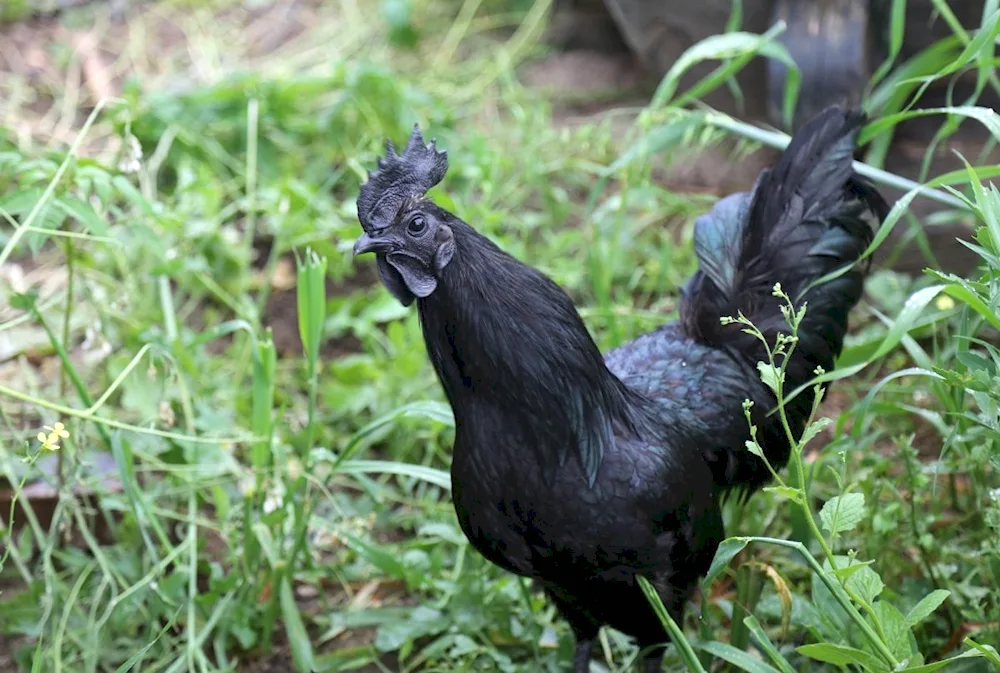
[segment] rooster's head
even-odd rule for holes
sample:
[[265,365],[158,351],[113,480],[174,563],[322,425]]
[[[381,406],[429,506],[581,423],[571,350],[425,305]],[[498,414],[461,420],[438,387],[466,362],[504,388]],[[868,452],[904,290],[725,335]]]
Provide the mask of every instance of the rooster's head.
[[429,296],[437,287],[439,275],[451,260],[455,252],[454,234],[447,222],[451,216],[425,197],[426,192],[444,179],[448,166],[447,153],[436,149],[434,141],[426,145],[416,124],[403,154],[397,154],[391,140],[386,143],[386,156],[378,161],[378,167],[361,187],[357,202],[358,216],[364,232],[354,245],[353,254],[375,253],[380,279],[393,296],[404,305],[409,305],[415,299]]

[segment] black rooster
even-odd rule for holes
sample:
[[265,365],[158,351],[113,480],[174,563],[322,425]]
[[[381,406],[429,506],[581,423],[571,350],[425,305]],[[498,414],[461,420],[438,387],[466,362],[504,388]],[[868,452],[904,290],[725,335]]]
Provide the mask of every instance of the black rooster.
[[[405,306],[416,300],[427,349],[457,421],[452,471],[453,500],[460,525],[475,548],[496,565],[539,582],[568,621],[578,641],[573,671],[586,672],[598,628],[607,624],[635,637],[645,650],[645,671],[658,670],[667,636],[635,578],[641,574],[653,583],[673,617],[680,623],[684,604],[724,538],[720,499],[730,489],[751,491],[767,482],[771,472],[744,446],[749,435],[741,404],[753,399],[759,441],[775,469],[785,465],[790,449],[776,414],[766,418],[776,399],[761,381],[755,364],[767,358],[762,344],[736,325],[721,325],[720,316],[746,315],[771,342],[788,329],[772,291],[776,282],[795,300],[813,280],[856,261],[873,238],[872,220],[883,220],[889,209],[879,193],[852,170],[852,155],[864,115],[831,107],[804,126],[794,137],[776,167],[761,174],[752,192],[727,196],[696,223],[695,245],[700,267],[683,290],[679,319],[602,356],[566,293],[545,275],[511,257],[474,229],[424,196],[447,173],[447,154],[425,143],[417,126],[402,156],[387,142],[387,154],[360,190],[357,206],[364,233],[354,245],[354,255],[375,252],[381,282]],[[849,311],[861,298],[865,269],[855,268],[804,293],[808,308],[785,379],[789,390],[809,380],[818,365],[829,371],[842,347]],[[802,431],[812,401],[802,394],[787,405],[793,433]]]

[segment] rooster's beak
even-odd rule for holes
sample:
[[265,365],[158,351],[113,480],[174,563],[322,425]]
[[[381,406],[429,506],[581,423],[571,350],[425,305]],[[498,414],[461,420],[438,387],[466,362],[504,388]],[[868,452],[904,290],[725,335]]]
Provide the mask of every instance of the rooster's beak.
[[388,243],[371,237],[368,233],[363,233],[357,240],[353,247],[353,255],[356,256],[371,252],[384,252],[390,247]]

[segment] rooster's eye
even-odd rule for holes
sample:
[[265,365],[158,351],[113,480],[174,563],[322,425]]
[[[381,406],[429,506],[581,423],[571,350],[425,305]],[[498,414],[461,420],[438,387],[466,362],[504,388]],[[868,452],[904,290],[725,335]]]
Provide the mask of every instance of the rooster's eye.
[[407,227],[408,232],[412,235],[421,235],[426,229],[426,223],[424,218],[420,216],[417,216],[410,221]]

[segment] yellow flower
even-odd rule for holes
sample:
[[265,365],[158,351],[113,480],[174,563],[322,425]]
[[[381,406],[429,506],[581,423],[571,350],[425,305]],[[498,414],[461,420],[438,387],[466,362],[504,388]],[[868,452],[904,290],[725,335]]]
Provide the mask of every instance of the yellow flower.
[[61,422],[57,422],[52,426],[44,426],[45,429],[49,431],[48,434],[41,432],[37,435],[37,439],[41,444],[41,448],[52,451],[57,451],[60,447],[58,443],[60,439],[68,438],[70,435]]
[[942,311],[950,310],[955,307],[955,302],[950,296],[946,295],[941,295],[936,299],[935,304],[938,309]]

